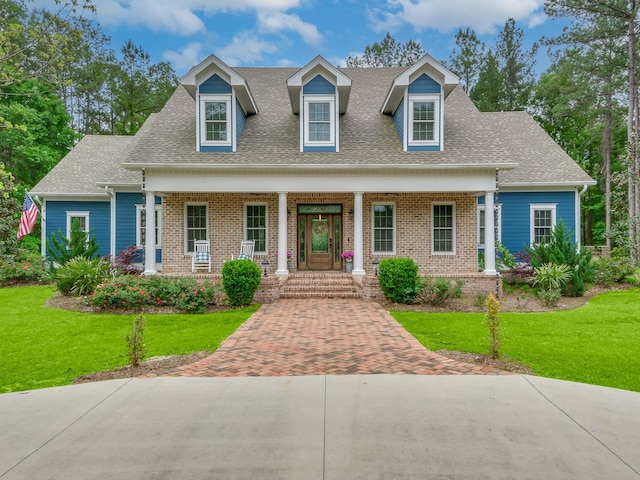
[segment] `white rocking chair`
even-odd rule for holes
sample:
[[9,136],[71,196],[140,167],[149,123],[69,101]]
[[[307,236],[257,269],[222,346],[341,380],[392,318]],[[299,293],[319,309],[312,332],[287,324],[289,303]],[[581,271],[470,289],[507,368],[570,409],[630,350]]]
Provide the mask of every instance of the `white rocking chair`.
[[255,242],[253,239],[248,241],[242,241],[241,243],[240,254],[236,256],[232,255],[231,259],[234,260],[243,259],[247,259],[253,261],[254,253]]
[[195,273],[198,268],[208,268],[208,272],[211,273],[211,261],[210,244],[209,240],[196,240],[194,247],[194,253],[192,257],[192,272]]

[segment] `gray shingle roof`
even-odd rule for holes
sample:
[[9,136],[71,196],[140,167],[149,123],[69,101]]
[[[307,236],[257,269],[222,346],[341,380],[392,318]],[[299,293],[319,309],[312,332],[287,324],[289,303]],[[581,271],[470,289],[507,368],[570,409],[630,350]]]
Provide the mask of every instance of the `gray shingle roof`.
[[132,136],[112,136],[86,135],[30,192],[35,195],[59,194],[76,195],[106,195],[104,188],[97,185],[100,181],[120,178],[119,183],[140,183],[141,176],[140,172],[126,170],[120,165],[129,153],[137,138]]
[[455,87],[444,102],[444,150],[440,152],[404,152],[391,116],[381,114],[380,110],[393,81],[405,68],[350,68],[340,69],[353,81],[347,113],[340,117],[340,153],[300,152],[299,116],[293,115],[285,81],[296,72],[296,68],[234,68],[247,81],[259,110],[259,114],[248,117],[235,153],[196,152],[196,117],[195,100],[183,86],[178,87],[161,112],[150,117],[135,137],[85,137],[49,175],[33,189],[34,193],[54,192],[93,193],[100,190],[95,183],[128,183],[139,181],[140,173],[125,170],[121,164],[131,167],[169,165],[177,168],[266,165],[287,167],[292,165],[317,166],[337,165],[358,167],[364,165],[396,166],[415,165],[425,166],[519,164],[519,168],[501,172],[501,182],[512,184],[581,184],[593,181],[546,133],[526,112],[480,113],[460,87]]

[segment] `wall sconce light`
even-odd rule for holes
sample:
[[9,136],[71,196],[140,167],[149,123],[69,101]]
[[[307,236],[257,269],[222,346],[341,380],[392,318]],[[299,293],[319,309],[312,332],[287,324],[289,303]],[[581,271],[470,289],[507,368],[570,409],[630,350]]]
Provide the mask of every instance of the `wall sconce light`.
[[265,258],[261,263],[263,268],[263,276],[266,277],[267,277],[269,261]]
[[352,209],[350,209],[348,213],[349,213],[350,218],[353,219],[354,215],[354,210]]
[[374,266],[374,272],[375,276],[378,276],[378,266],[380,262],[379,261],[376,257],[372,262]]

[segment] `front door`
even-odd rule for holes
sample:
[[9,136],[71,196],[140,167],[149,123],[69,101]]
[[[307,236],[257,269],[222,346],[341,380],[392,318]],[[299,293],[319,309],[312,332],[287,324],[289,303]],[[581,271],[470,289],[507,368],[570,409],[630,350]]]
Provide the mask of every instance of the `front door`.
[[[298,213],[298,270],[341,270],[341,251],[342,215],[338,213]],[[332,211],[328,207],[323,210]],[[323,206],[312,206],[318,208]]]

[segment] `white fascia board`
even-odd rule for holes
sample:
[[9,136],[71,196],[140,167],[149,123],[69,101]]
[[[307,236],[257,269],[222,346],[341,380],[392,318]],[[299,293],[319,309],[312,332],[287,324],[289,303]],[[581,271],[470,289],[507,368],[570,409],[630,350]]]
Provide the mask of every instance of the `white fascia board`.
[[105,193],[103,194],[63,194],[59,193],[37,192],[28,192],[32,197],[36,197],[40,200],[53,201],[90,201],[92,202],[99,201],[110,202],[111,196]]
[[499,188],[501,191],[520,192],[533,192],[556,191],[566,191],[567,189],[582,188],[586,185],[591,186],[596,185],[597,182],[593,181],[585,182],[587,181],[577,182],[573,181],[565,182],[555,182],[551,183],[535,182],[505,182],[499,181]]
[[370,171],[354,170],[349,172],[320,170],[312,171],[297,171],[294,176],[291,172],[261,170],[253,172],[241,171],[221,171],[204,174],[200,171],[184,172],[171,172],[167,171],[151,173],[147,176],[147,190],[168,193],[177,192],[235,192],[270,193],[282,191],[311,192],[352,192],[356,191],[371,192],[464,192],[493,191],[495,187],[495,179],[493,170],[477,171],[473,172],[467,171],[442,170],[438,171],[416,170],[409,171],[397,169],[384,171]]
[[495,169],[510,170],[518,167],[519,163],[458,164],[357,164],[279,164],[213,164],[142,164],[126,163],[122,167],[132,170],[146,168],[148,176],[151,168],[156,174],[159,170],[177,171],[194,170],[208,170],[212,172],[230,170],[252,171],[257,170],[279,170],[284,172],[292,170],[316,170],[320,171],[343,170],[352,170],[357,173],[366,170],[420,170],[424,171],[435,170],[468,170],[484,171],[491,170],[495,180]]

